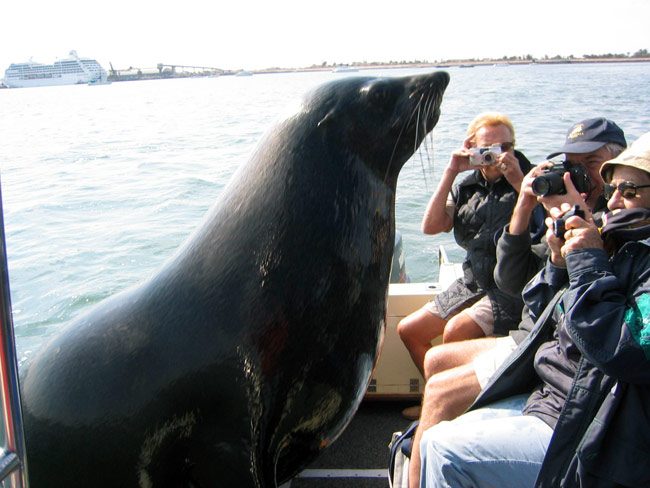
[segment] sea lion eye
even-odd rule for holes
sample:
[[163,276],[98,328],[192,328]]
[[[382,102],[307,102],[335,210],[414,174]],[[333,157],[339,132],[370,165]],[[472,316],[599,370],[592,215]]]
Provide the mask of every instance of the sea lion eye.
[[390,96],[391,92],[389,85],[385,83],[374,83],[366,86],[362,91],[365,91],[367,99],[371,104],[376,105],[382,105],[386,103]]
[[388,99],[390,94],[387,86],[377,86],[370,90],[369,97],[370,101],[375,104],[381,104],[385,103]]

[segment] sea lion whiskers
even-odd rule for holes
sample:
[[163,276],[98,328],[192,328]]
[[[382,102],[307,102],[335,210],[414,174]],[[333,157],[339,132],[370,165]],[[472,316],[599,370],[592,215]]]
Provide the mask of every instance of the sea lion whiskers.
[[[428,135],[433,127],[428,127],[428,122],[432,120],[436,119],[435,112],[440,105],[442,94],[433,89],[433,84],[429,84],[429,86],[421,87],[415,90],[413,94],[419,94],[419,98],[418,103],[414,106],[411,118],[416,117],[416,132],[414,141],[416,145],[414,148],[414,153],[418,147],[418,133],[420,128],[425,135],[421,140],[426,140],[426,135]],[[434,120],[433,125],[436,125]]]
[[[412,153],[416,153],[422,142],[425,142],[425,150],[428,155],[428,146],[426,143],[427,135],[431,135],[431,130],[435,125],[437,118],[435,112],[441,103],[443,90],[442,92],[435,89],[434,82],[429,84],[415,88],[408,98],[412,99],[417,96],[418,100],[414,105],[409,116],[403,122],[394,144],[390,159],[388,163],[384,179],[385,182],[389,176],[395,154],[399,146],[404,132],[412,126],[415,130],[413,141],[413,148]],[[423,173],[426,181],[426,172],[421,158]],[[428,121],[433,120],[432,127],[428,128]],[[425,136],[419,136],[422,132]]]
[[[409,126],[409,122],[407,119],[402,125],[402,126],[394,144],[386,169],[384,177],[384,183],[388,182],[389,177],[392,166],[396,152],[399,146],[400,140],[401,139],[405,129]],[[414,145],[417,150],[417,144],[414,144]],[[417,136],[415,139],[417,140]]]
[[[433,133],[431,130],[425,137],[423,141],[424,151],[420,150],[418,154],[420,158],[425,184],[428,190],[427,168],[431,175],[433,172],[433,159],[432,155],[434,154]],[[429,117],[429,113],[436,110],[436,107],[441,103],[442,94],[438,94],[435,96],[428,96],[424,110],[427,115],[425,120]],[[423,152],[426,154],[427,167],[425,167],[425,162],[423,156]]]

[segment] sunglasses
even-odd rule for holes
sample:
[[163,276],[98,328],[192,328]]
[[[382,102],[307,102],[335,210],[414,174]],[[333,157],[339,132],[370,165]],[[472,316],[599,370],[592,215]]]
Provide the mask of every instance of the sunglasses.
[[498,145],[500,146],[503,152],[506,152],[514,148],[515,145],[514,142],[504,142]]
[[632,183],[628,182],[623,182],[616,185],[612,184],[604,184],[604,195],[606,200],[609,200],[614,194],[617,189],[625,199],[630,199],[636,197],[637,189],[644,188],[649,188],[650,185],[636,185]]

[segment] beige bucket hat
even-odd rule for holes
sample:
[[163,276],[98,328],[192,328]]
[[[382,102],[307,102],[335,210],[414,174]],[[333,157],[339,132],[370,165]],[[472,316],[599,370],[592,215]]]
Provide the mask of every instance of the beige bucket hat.
[[623,165],[633,167],[650,173],[650,132],[647,132],[638,139],[617,157],[611,160],[606,162],[601,166],[600,173],[605,181],[609,182],[612,174],[614,165]]

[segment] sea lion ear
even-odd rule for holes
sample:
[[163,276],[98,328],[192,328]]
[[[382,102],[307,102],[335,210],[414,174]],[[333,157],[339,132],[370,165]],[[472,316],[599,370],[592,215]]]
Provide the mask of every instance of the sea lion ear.
[[317,125],[320,129],[320,127],[325,127],[336,118],[336,110],[337,109],[333,108],[319,121]]

